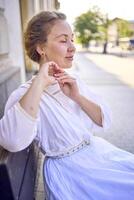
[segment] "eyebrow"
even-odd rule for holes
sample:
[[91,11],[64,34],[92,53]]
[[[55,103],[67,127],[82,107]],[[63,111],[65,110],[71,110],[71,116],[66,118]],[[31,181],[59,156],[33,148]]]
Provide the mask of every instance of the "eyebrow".
[[[58,38],[62,36],[68,37],[68,35],[63,33],[63,34],[58,35],[54,38]],[[74,35],[75,34],[72,34],[72,38]]]

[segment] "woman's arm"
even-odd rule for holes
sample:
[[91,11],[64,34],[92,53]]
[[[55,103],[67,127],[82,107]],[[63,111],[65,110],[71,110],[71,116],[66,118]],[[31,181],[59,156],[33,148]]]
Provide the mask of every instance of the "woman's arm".
[[0,145],[4,148],[11,152],[16,152],[26,148],[28,146],[29,146],[36,136],[37,134],[37,125],[38,119],[36,119],[32,117],[27,113],[23,109],[18,102],[18,101],[20,97],[20,92],[25,92],[27,88],[19,88],[16,92],[15,90],[11,96],[10,96],[6,105],[6,107],[4,115],[0,121]]
[[37,135],[37,129],[39,117],[38,115],[40,98],[43,90],[42,87],[42,80],[40,77],[36,77],[32,82],[30,86],[21,87],[12,93],[12,94],[9,98],[5,108],[5,112],[3,117],[0,121],[0,145],[4,148],[11,152],[16,152],[26,148],[28,146],[29,146],[34,139]]
[[[39,107],[40,100],[43,90],[45,87],[42,86],[45,85],[43,80],[40,76],[36,76],[38,77],[35,77],[32,83],[30,88],[29,89],[25,94],[20,100],[19,102],[21,107],[28,113],[31,117],[36,118],[37,116],[38,111]],[[47,83],[46,86],[47,88]]]
[[78,95],[76,99],[75,100],[76,104],[77,102],[78,104],[89,117],[94,121],[97,125],[102,126],[102,115],[100,106],[95,103],[91,101],[85,97],[81,95]]
[[87,115],[94,123],[96,126],[102,128],[100,127],[106,128],[110,126],[108,125],[112,122],[111,121],[109,113],[109,110],[107,106],[103,104],[103,102],[100,97],[98,97],[90,91],[89,92],[89,88],[81,81],[79,80],[77,83],[76,79],[65,72],[66,73],[62,73],[56,74],[56,79],[58,80],[60,87],[64,94],[70,98],[78,104]]
[[[34,79],[29,87],[24,88],[20,88],[16,91],[10,96],[6,105],[4,117],[0,120],[0,145],[6,149],[12,152],[16,152],[21,150],[27,147],[34,139],[37,135],[37,127],[39,118],[37,118],[38,113],[39,109],[39,105],[42,93],[45,88],[55,80],[55,78],[51,76],[48,75],[48,69],[52,63],[52,62],[50,62],[43,65],[42,66],[39,72],[39,73]],[[53,62],[53,67],[54,67],[54,63]]]
[[47,62],[41,66],[38,74],[33,81],[32,85],[31,86],[27,92],[21,99],[19,102],[22,108],[30,115],[35,118],[37,115],[38,110],[39,108],[39,104],[42,93],[47,87],[55,82],[55,78],[51,75],[49,75],[49,71],[53,72],[52,73],[57,71],[61,71],[63,70],[59,68],[56,63],[52,62]]

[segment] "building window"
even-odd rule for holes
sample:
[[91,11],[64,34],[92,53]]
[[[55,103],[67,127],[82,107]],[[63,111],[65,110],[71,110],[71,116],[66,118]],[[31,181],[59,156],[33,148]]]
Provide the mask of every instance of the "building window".
[[7,23],[6,19],[4,15],[4,9],[2,8],[0,8],[0,55],[7,54],[9,51],[9,45],[8,34],[8,30]]

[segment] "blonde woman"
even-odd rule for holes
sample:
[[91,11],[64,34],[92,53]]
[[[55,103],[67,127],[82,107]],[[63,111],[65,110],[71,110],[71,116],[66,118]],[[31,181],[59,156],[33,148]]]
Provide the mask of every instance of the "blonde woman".
[[28,24],[25,35],[25,45],[28,56],[34,61],[39,64],[39,71],[37,75],[14,91],[11,95],[6,105],[4,117],[0,120],[0,145],[11,152],[15,152],[24,149],[34,140],[38,141],[41,150],[45,153],[46,157],[43,170],[45,191],[46,190],[47,199],[52,200],[134,200],[134,156],[130,153],[124,151],[114,146],[103,139],[92,135],[94,130],[99,129],[108,128],[110,124],[110,113],[108,108],[98,96],[92,93],[86,85],[76,76],[68,74],[65,70],[71,67],[75,51],[73,39],[73,33],[69,25],[66,20],[66,16],[62,13],[54,12],[41,12],[32,18]]

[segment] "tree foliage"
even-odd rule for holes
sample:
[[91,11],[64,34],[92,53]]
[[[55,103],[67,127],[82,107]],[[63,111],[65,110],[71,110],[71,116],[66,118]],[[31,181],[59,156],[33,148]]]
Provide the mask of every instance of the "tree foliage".
[[[92,8],[85,13],[84,13],[77,17],[74,23],[74,30],[76,34],[77,41],[83,45],[86,46],[88,46],[90,40],[95,39],[95,40],[99,39],[104,41],[105,48],[106,48],[108,40],[108,29],[110,25],[114,22],[117,24],[117,29],[119,38],[122,37],[130,37],[133,33],[133,32],[129,27],[129,23],[125,20],[117,18],[116,18],[113,20],[108,19],[108,16],[101,13],[98,7],[96,7],[96,6]],[[104,52],[106,52],[105,49]]]
[[99,25],[101,24],[102,18],[101,14],[98,8],[99,7],[93,7],[92,9],[85,13],[84,13],[76,18],[74,25],[74,30],[76,33],[76,35],[78,42],[82,43],[83,45],[87,45],[91,39],[96,39],[98,37],[99,33]]
[[103,15],[102,20],[102,24],[99,26],[100,34],[101,32],[99,40],[100,38],[104,43],[103,53],[106,54],[107,52],[108,38],[108,29],[112,22],[108,17],[107,13],[106,15]]

